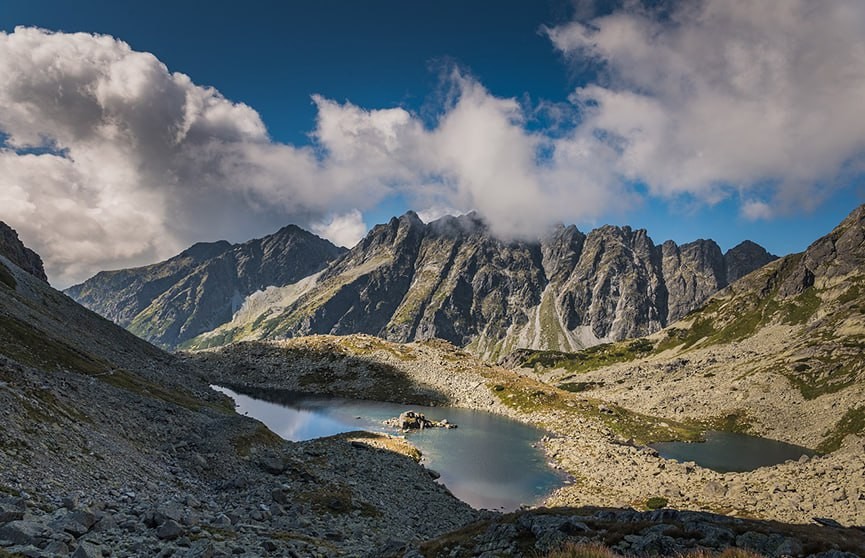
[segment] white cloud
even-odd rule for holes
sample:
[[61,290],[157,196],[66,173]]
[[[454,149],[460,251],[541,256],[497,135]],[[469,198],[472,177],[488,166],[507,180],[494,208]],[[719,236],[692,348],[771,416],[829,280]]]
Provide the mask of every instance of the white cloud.
[[361,212],[357,210],[353,210],[349,212],[341,215],[330,215],[323,221],[309,225],[313,233],[328,239],[336,245],[351,248],[361,240],[367,231],[367,227],[364,222]]
[[[628,4],[629,9],[547,30],[556,48],[582,63],[588,58],[604,65],[601,82],[576,89],[571,99],[585,111],[581,128],[597,130],[602,138],[620,150],[616,169],[631,179],[645,181],[653,194],[670,197],[686,193],[710,203],[730,193],[765,189],[767,184],[773,185],[773,205],[781,212],[814,207],[843,177],[844,171],[865,153],[865,119],[860,118],[865,91],[865,8],[860,0],[821,2],[802,0],[766,0],[758,2],[709,0],[677,3],[664,18],[651,9]],[[752,214],[757,206],[746,204],[742,213]]]
[[747,200],[742,205],[741,212],[744,217],[749,220],[753,220],[770,219],[773,215],[772,207],[765,202],[758,200]]
[[[363,213],[392,195],[407,200],[429,219],[434,213],[476,210],[490,220],[493,231],[504,236],[533,236],[553,222],[588,221],[636,206],[641,200],[632,183],[646,183],[650,195],[711,204],[730,196],[739,196],[742,216],[758,219],[817,205],[846,172],[864,169],[865,121],[859,115],[865,92],[865,10],[858,0],[811,3],[804,0],[710,1],[680,3],[663,17],[630,1],[626,10],[547,30],[554,45],[569,57],[602,65],[601,79],[573,91],[570,107],[525,107],[515,99],[495,97],[473,78],[454,70],[448,77],[451,92],[432,126],[405,108],[367,109],[314,96],[318,114],[309,147],[274,142],[256,111],[165,67],[153,54],[138,52],[113,37],[19,28],[0,37],[0,130],[8,136],[0,151],[0,215],[45,259],[51,280],[62,287],[102,269],[146,263],[172,255],[196,240],[246,240],[293,222],[349,246],[364,232]],[[526,124],[541,109],[555,120],[546,131]]]
[[[536,159],[539,148],[553,149],[548,137],[525,131],[523,109],[515,100],[496,98],[474,80],[455,71],[450,77],[453,93],[439,123],[431,129],[404,108],[370,110],[313,96],[318,109],[313,146],[299,147],[272,142],[258,114],[248,106],[225,99],[214,89],[195,85],[187,75],[171,72],[151,54],[133,51],[127,44],[109,36],[55,33],[33,28],[20,28],[0,35],[0,128],[8,137],[0,156],[0,218],[9,222],[45,259],[51,280],[62,287],[102,269],[145,263],[174,254],[193,241],[226,238],[240,241],[293,222],[313,229],[341,244],[352,245],[365,230],[361,213],[391,195],[401,195],[420,207],[447,207],[462,211],[477,209],[492,220],[495,232],[528,236],[549,222],[595,214],[610,201],[610,175],[596,166],[608,149],[575,136],[555,147],[555,154],[543,162]],[[21,150],[50,147],[49,153],[26,154]]]

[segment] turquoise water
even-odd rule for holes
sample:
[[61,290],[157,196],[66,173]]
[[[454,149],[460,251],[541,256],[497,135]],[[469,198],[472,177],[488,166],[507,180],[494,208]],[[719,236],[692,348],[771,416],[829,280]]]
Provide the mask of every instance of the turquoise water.
[[253,396],[237,393],[226,388],[214,387],[234,399],[238,412],[260,420],[285,440],[299,441],[359,430],[397,434],[396,430],[383,425],[382,421],[395,417],[405,410],[416,410],[435,420],[445,419],[459,426],[455,429],[434,428],[408,433],[405,437],[423,453],[423,464],[441,474],[440,481],[456,496],[476,508],[511,511],[523,504],[530,505],[538,503],[543,497],[564,484],[565,477],[548,466],[542,450],[533,446],[545,433],[541,430],[492,413],[445,407],[433,407],[319,397],[274,391],[255,391]]
[[708,431],[705,436],[706,441],[698,443],[676,442],[655,443],[651,445],[662,457],[683,462],[692,461],[701,466],[721,472],[740,472],[749,471],[765,466],[775,465],[790,460],[797,460],[803,455],[815,455],[813,451],[806,448],[769,439],[734,433],[714,431]]

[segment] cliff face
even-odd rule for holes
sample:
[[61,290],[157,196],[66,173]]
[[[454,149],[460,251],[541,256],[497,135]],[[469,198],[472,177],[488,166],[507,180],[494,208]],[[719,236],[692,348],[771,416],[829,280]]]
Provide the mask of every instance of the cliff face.
[[43,267],[43,263],[40,256],[32,250],[24,246],[18,236],[16,231],[4,223],[0,221],[0,255],[4,256],[17,266],[31,274],[44,282],[48,281]]
[[713,241],[701,240],[681,246],[669,241],[657,247],[644,231],[606,225],[585,235],[573,227],[558,227],[538,242],[504,241],[491,235],[483,221],[475,214],[442,218],[427,225],[412,212],[373,228],[363,241],[316,276],[267,294],[267,300],[247,300],[245,308],[229,323],[190,341],[188,347],[207,347],[241,339],[290,337],[316,333],[368,333],[400,342],[438,337],[491,358],[519,347],[567,350],[654,332],[699,306],[707,297],[728,284],[728,267],[737,275],[773,259],[764,249],[732,250],[725,255]]
[[127,328],[134,333],[163,347],[171,348],[203,332],[211,330],[228,321],[247,296],[270,285],[285,285],[318,271],[345,250],[291,224],[272,235],[234,246],[226,241],[197,244],[167,261],[140,268],[102,272],[81,284],[64,291],[79,303]]

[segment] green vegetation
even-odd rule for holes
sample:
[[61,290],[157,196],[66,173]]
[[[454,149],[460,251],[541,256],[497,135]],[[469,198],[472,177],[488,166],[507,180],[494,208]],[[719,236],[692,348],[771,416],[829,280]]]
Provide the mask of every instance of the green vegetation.
[[[739,341],[751,336],[764,326],[777,321],[792,325],[801,325],[807,323],[814,315],[822,303],[820,292],[816,287],[810,287],[791,300],[778,301],[777,287],[765,296],[750,295],[735,297],[726,300],[714,299],[700,309],[689,315],[694,317],[689,329],[669,328],[666,332],[666,337],[654,349],[655,353],[678,347],[685,350],[699,343],[702,347]],[[727,323],[721,323],[725,317]]]
[[669,503],[667,499],[659,496],[649,498],[646,502],[645,507],[650,510],[655,510],[665,508]]
[[337,515],[349,514],[357,510],[362,516],[371,517],[378,517],[382,515],[380,510],[368,503],[356,501],[353,492],[349,486],[340,484],[333,484],[322,486],[317,486],[312,490],[298,494],[296,500],[310,505],[316,512]]
[[705,430],[713,430],[727,432],[740,433],[744,434],[749,432],[753,425],[752,420],[744,410],[739,410],[728,414],[704,420],[700,422]]
[[793,386],[797,388],[806,400],[812,400],[824,395],[838,392],[852,385],[857,381],[858,371],[854,368],[857,360],[849,358],[839,358],[827,355],[822,355],[807,359],[803,359],[795,364],[790,371],[781,372]]
[[259,423],[251,433],[234,438],[233,443],[237,454],[244,457],[249,456],[252,448],[260,446],[270,447],[274,447],[282,443],[282,439],[262,424]]
[[17,283],[14,277],[11,273],[9,269],[2,263],[0,263],[0,285],[15,290]]
[[65,370],[93,377],[101,381],[137,394],[158,399],[191,409],[196,409],[207,406],[224,411],[229,409],[223,404],[214,404],[205,402],[188,392],[154,383],[127,371],[116,368],[102,358],[81,350],[44,332],[40,331],[25,323],[9,316],[0,316],[0,353],[23,364],[48,371]]
[[583,543],[581,544],[567,544],[562,548],[547,554],[545,558],[618,558],[619,555],[609,548],[599,543]]
[[559,388],[568,391],[572,392],[577,393],[588,391],[596,388],[605,386],[603,382],[566,382],[558,385]]
[[794,300],[783,305],[783,321],[793,325],[804,324],[816,313],[822,302],[817,289],[814,287],[810,287],[800,294]]
[[112,368],[107,362],[80,350],[62,341],[54,339],[29,325],[12,317],[0,315],[0,352],[10,358],[26,365],[47,370],[65,369],[88,375],[95,375],[107,372]]
[[611,364],[630,361],[648,354],[654,349],[654,343],[646,338],[630,341],[597,345],[576,353],[570,353],[558,351],[547,351],[523,349],[519,351],[518,356],[521,366],[539,369],[562,369],[576,373],[588,372]]
[[822,453],[829,453],[840,448],[846,436],[852,434],[862,434],[865,430],[865,406],[848,410],[836,424],[816,449]]
[[597,400],[580,398],[574,394],[525,377],[511,377],[506,380],[501,377],[495,377],[496,383],[490,385],[492,392],[502,403],[523,413],[555,411],[572,415],[576,417],[589,417],[600,421],[622,438],[642,444],[664,441],[678,440],[695,441],[700,440],[705,427],[702,423],[693,422],[685,423],[638,413],[609,403],[603,403]]

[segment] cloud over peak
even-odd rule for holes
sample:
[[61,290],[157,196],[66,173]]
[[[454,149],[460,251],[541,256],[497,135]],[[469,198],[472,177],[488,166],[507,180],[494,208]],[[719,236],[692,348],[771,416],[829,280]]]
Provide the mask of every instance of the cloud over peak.
[[[815,206],[850,175],[865,169],[865,121],[859,115],[865,94],[865,9],[859,0],[816,3],[805,0],[706,1],[666,4],[664,13],[631,1],[622,9],[545,30],[554,45],[567,59],[596,68],[598,79],[576,88],[566,104],[526,107],[515,99],[497,97],[467,73],[452,69],[446,76],[448,90],[432,123],[404,107],[364,107],[312,95],[318,114],[307,146],[274,142],[257,111],[166,67],[156,57],[109,36],[18,28],[0,38],[0,219],[8,222],[43,256],[51,280],[63,286],[103,269],[141,264],[169,256],[198,240],[253,238],[293,222],[348,247],[366,232],[363,213],[390,198],[405,200],[423,215],[478,210],[498,235],[531,238],[552,223],[592,220],[637,206],[646,195],[710,205],[731,196],[739,201],[743,218],[762,219]],[[546,108],[554,118],[540,126],[532,120],[537,110]]]
[[865,94],[865,7],[857,0],[818,2],[806,0],[768,0],[759,2],[706,0],[666,4],[664,14],[641,5],[546,30],[554,45],[569,58],[593,61],[603,69],[601,82],[576,89],[572,101],[586,109],[582,126],[597,130],[621,151],[616,166],[625,177],[647,183],[652,193],[669,197],[684,193],[712,199],[726,190],[759,190],[764,197],[760,212],[752,202],[743,204],[744,215],[769,216],[769,209],[789,211],[813,206],[844,178],[846,169],[865,153],[865,119],[858,117]]

